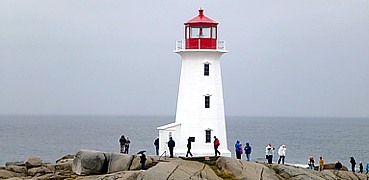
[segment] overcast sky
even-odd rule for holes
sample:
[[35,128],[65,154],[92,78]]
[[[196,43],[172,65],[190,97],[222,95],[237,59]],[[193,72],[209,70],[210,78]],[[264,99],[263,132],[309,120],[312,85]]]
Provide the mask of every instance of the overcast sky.
[[369,117],[369,0],[292,0],[218,1],[214,0],[202,1],[197,0],[177,1],[158,0],[154,1],[63,0],[55,1],[51,0],[43,1],[1,0],[0,8],[0,114],[47,115],[175,115],[181,63],[181,57],[174,53],[175,41],[183,38],[183,23],[197,15],[199,7],[203,7],[205,15],[219,22],[219,39],[226,41],[229,52],[222,57],[222,73],[226,115],[253,116],[308,116],[331,117]]

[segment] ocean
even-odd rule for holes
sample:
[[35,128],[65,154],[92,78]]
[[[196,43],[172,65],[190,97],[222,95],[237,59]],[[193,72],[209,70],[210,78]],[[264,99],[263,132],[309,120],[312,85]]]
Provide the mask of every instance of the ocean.
[[[154,154],[153,140],[159,135],[156,127],[173,122],[175,116],[6,116],[2,115],[0,119],[0,166],[4,166],[6,162],[23,161],[30,156],[38,156],[45,162],[55,163],[56,160],[67,154],[74,154],[81,149],[89,149],[110,152],[119,152],[119,138],[123,134],[129,137],[131,141],[130,153],[135,153],[141,150],[147,150],[147,154]],[[251,156],[251,160],[265,161],[265,148],[268,143],[272,143],[276,149],[274,157],[274,163],[278,159],[277,150],[281,144],[287,145],[286,163],[303,166],[307,166],[307,159],[312,155],[317,161],[320,156],[324,157],[326,163],[334,163],[340,160],[344,165],[349,167],[350,156],[354,156],[357,162],[362,161],[364,165],[369,159],[369,118],[307,118],[299,117],[246,117],[226,116],[228,147],[234,157],[234,144],[238,139],[244,144],[249,141],[253,149]]]

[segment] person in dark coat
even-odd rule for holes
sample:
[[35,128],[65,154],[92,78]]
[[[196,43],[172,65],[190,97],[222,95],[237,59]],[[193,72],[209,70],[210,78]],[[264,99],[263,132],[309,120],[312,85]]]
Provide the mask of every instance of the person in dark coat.
[[192,158],[192,156],[193,156],[191,152],[191,142],[190,138],[188,138],[187,149],[188,149],[186,155],[187,158],[189,153],[190,154]]
[[140,157],[141,169],[141,170],[145,170],[145,169],[146,155],[143,153],[145,152],[143,152]]
[[168,145],[170,153],[170,158],[173,158],[173,150],[175,146],[175,142],[171,136],[169,142],[168,140]]
[[215,155],[216,157],[218,153],[220,155],[221,154],[218,149],[220,145],[220,143],[217,137],[215,136],[214,135],[214,140],[213,144],[214,144]]
[[124,153],[125,149],[125,146],[126,140],[124,135],[122,135],[119,140],[120,144],[120,153]]
[[247,161],[250,161],[250,157],[252,150],[252,148],[248,142],[247,141],[245,148],[244,149],[246,156]]
[[355,161],[354,157],[350,157],[351,160],[350,161],[352,169],[352,172],[355,172],[356,160]]
[[339,160],[335,165],[335,170],[341,170],[342,168],[342,164]]
[[359,164],[359,169],[360,173],[363,173],[363,165],[361,161]]
[[130,141],[128,137],[126,137],[126,139],[124,153],[127,154],[129,153],[129,149],[131,141]]
[[314,160],[313,156],[310,156],[308,160],[309,169],[314,170],[315,166],[315,158]]
[[156,154],[158,157],[159,153],[159,138],[158,138],[154,141],[154,145],[156,150]]

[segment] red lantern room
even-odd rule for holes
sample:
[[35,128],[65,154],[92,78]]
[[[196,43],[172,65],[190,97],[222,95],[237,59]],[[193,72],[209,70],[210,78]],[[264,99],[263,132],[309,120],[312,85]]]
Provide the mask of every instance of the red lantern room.
[[218,22],[215,21],[205,16],[204,17],[203,11],[204,11],[201,7],[199,10],[199,15],[188,21],[184,23],[185,27],[185,48],[188,49],[217,49],[217,28]]

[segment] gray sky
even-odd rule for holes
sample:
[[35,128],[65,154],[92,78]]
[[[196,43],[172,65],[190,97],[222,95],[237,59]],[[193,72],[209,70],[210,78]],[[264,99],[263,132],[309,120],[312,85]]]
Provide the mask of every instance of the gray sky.
[[0,8],[0,114],[17,114],[118,115],[175,115],[181,61],[180,57],[173,52],[176,40],[183,39],[183,23],[197,15],[199,7],[203,7],[205,15],[219,22],[219,39],[226,40],[229,52],[222,57],[222,73],[226,115],[267,116],[369,117],[369,0],[316,0],[224,1],[208,0],[168,1],[164,0],[148,1],[114,1],[78,0],[41,1],[1,0]]

